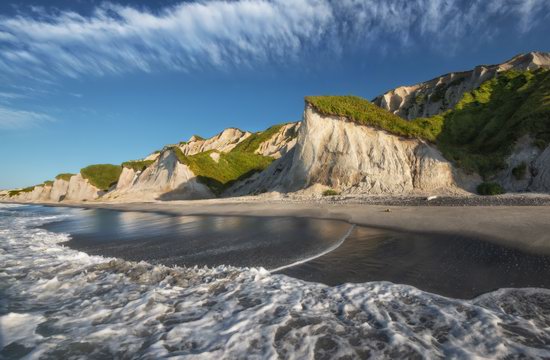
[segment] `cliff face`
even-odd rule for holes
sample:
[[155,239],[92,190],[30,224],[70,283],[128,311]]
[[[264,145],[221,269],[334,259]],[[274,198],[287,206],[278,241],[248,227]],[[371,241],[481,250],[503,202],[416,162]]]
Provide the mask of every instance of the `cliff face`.
[[407,194],[418,193],[425,194],[462,192],[462,189],[473,190],[478,179],[468,179],[446,161],[438,150],[429,144],[420,140],[403,138],[371,127],[359,125],[344,118],[322,115],[307,104],[304,119],[299,131],[296,145],[293,150],[274,163],[266,171],[252,179],[237,184],[227,192],[227,195],[240,195],[270,191],[287,192],[301,190],[316,184],[324,185],[340,191],[345,194],[359,193],[368,194]]
[[450,73],[422,83],[410,86],[403,86],[389,91],[373,100],[375,104],[405,119],[413,119],[419,117],[427,117],[438,114],[454,107],[460,100],[464,93],[477,88],[485,81],[494,77],[500,72],[510,70],[534,70],[540,68],[550,68],[550,53],[536,52],[519,55],[502,64],[492,65],[480,65],[470,71]]
[[202,139],[195,136],[191,137],[187,143],[180,145],[183,155],[192,155],[211,150],[216,150],[222,152],[229,152],[238,144],[250,136],[251,132],[245,132],[235,128],[227,128],[220,133],[208,139]]
[[297,133],[300,127],[301,122],[295,122],[293,123],[285,124],[274,134],[267,140],[261,143],[255,153],[265,156],[268,156],[277,159],[289,152],[295,145],[297,140]]
[[85,201],[94,200],[100,197],[104,192],[89,183],[89,181],[83,178],[80,173],[70,178],[68,187],[65,195],[64,200],[79,201]]
[[526,191],[539,192],[550,192],[550,146],[543,150],[533,145],[533,140],[528,136],[524,136],[518,140],[512,153],[507,160],[507,167],[496,175],[492,180],[497,182],[502,185],[505,190],[509,192],[522,192]]
[[215,197],[209,188],[198,181],[195,175],[187,166],[180,163],[177,158],[173,150],[164,150],[154,162],[142,172],[137,172],[131,169],[124,168],[115,190],[107,195],[105,199],[134,200],[152,200],[159,199],[164,200],[187,199],[210,198]]
[[64,200],[65,196],[66,196],[69,185],[69,181],[68,181],[61,179],[56,179],[52,185],[52,189],[50,193],[50,200],[54,202],[58,202]]

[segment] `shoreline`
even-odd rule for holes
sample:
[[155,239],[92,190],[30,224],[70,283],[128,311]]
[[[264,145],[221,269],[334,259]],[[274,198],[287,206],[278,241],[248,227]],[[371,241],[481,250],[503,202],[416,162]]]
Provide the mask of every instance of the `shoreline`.
[[[506,196],[497,201],[498,205],[456,205],[461,203],[468,203],[463,198],[455,199],[455,205],[438,204],[434,205],[423,198],[379,198],[345,200],[305,199],[289,199],[258,197],[194,200],[118,203],[106,202],[56,203],[23,203],[27,205],[36,205],[60,207],[70,207],[91,209],[96,208],[123,211],[151,212],[175,216],[205,216],[209,215],[226,216],[287,217],[303,217],[346,221],[353,225],[368,227],[377,229],[419,234],[438,234],[444,237],[462,235],[522,250],[530,253],[550,255],[550,206],[526,204],[522,198],[519,205],[515,205],[519,198],[515,196]],[[550,196],[528,196],[539,204],[550,200]],[[425,205],[410,205],[423,201]],[[441,198],[444,202],[449,198]],[[377,200],[385,205],[377,204]],[[382,202],[387,199],[391,202]]]

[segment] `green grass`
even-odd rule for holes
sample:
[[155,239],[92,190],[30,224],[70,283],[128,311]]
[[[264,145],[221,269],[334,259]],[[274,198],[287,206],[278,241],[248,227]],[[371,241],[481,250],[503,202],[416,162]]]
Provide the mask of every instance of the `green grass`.
[[468,172],[477,172],[485,178],[490,177],[506,166],[505,160],[510,154],[517,139],[527,134],[533,137],[535,146],[545,148],[550,142],[550,70],[537,70],[523,72],[507,71],[492,79],[485,82],[476,90],[466,93],[454,109],[429,118],[418,118],[409,122],[400,118],[362,98],[351,96],[306,97],[306,101],[323,114],[345,117],[360,124],[378,128],[399,136],[414,137],[436,143],[445,157]]
[[53,185],[53,181],[49,180],[45,181],[44,181],[42,185],[45,186],[51,186]]
[[485,82],[476,90],[466,93],[454,109],[431,118],[443,123],[442,131],[437,137],[437,143],[444,156],[469,172],[477,172],[487,179],[506,166],[505,159],[509,156],[517,139],[528,134],[532,136],[537,146],[546,147],[550,141],[550,70],[520,72],[510,71],[501,74],[497,77]]
[[232,184],[236,181],[243,179],[250,176],[256,172],[262,171],[270,165],[273,160],[272,158],[256,154],[244,152],[239,152],[219,153],[220,157],[218,162],[214,161],[210,155],[213,151],[209,151],[189,156],[185,156],[178,147],[174,147],[171,149],[176,155],[179,162],[188,166],[191,170],[197,176],[198,180],[208,186],[216,195],[220,194]]
[[498,184],[493,182],[484,182],[479,185],[478,184],[477,190],[478,194],[483,195],[497,195],[504,194],[505,192],[503,188]]
[[122,171],[122,167],[117,165],[107,164],[97,164],[84,167],[80,172],[84,178],[88,180],[90,184],[101,190],[105,191],[115,184],[116,184]]
[[254,153],[259,147],[262,143],[268,140],[282,128],[285,124],[279,124],[271,127],[263,131],[258,132],[254,133],[244,140],[237,145],[232,151],[235,152],[239,152]]
[[134,161],[129,161],[122,163],[122,167],[128,168],[133,170],[137,172],[139,171],[143,171],[152,164],[154,163],[154,160],[138,160]]
[[437,120],[425,119],[420,119],[409,121],[403,119],[373,104],[367,100],[356,96],[308,96],[305,101],[322,114],[343,117],[362,125],[374,127],[400,136],[421,138],[430,141],[435,141],[437,136],[441,131],[442,123]]
[[68,173],[63,173],[59,174],[54,178],[60,180],[69,181],[71,177],[75,175],[76,174]]

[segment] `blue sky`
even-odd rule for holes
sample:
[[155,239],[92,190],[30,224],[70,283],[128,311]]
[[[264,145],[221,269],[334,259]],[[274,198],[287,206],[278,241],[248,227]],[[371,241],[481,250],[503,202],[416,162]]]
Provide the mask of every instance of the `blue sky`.
[[15,1],[3,0],[0,5],[0,149],[4,161],[0,177],[0,189],[38,184],[62,172],[77,172],[81,167],[96,163],[115,163],[143,157],[166,144],[188,139],[193,134],[211,136],[230,126],[257,132],[275,123],[300,120],[304,95],[353,94],[371,98],[396,86],[424,81],[446,72],[469,69],[478,64],[499,63],[519,53],[535,50],[550,51],[550,1],[546,0],[378,0],[338,0],[132,1],[100,1],[66,0]]

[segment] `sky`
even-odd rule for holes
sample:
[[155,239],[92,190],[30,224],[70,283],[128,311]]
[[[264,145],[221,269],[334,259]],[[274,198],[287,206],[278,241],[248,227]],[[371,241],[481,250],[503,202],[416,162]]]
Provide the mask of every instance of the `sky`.
[[185,140],[195,134],[208,138],[229,126],[256,132],[278,123],[301,120],[306,95],[357,95],[370,99],[396,86],[418,83],[448,72],[472,69],[475,65],[500,63],[520,53],[532,51],[550,51],[550,0],[301,0],[161,1],[2,0],[0,4],[0,149],[3,159],[0,175],[0,190],[39,184],[64,172],[76,172],[87,164],[118,163],[143,157],[165,145]]

